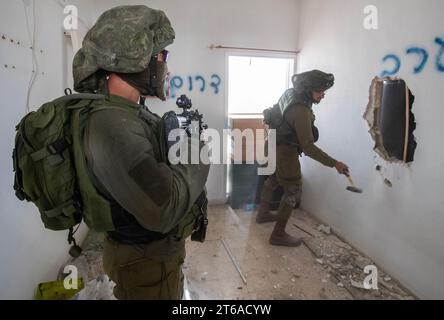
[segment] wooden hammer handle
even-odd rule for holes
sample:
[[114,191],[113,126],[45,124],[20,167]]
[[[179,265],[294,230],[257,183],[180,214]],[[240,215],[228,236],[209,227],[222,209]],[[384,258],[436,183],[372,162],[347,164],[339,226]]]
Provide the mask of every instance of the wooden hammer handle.
[[349,181],[352,187],[353,185],[354,187],[354,183],[350,175],[346,175],[348,180],[349,180]]

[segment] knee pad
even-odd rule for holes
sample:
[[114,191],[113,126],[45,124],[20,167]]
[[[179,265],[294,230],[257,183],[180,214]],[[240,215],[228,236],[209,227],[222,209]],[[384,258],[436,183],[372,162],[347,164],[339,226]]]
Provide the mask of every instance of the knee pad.
[[285,188],[285,192],[282,200],[287,204],[293,208],[298,207],[301,201],[302,191],[302,186],[298,185],[294,185]]

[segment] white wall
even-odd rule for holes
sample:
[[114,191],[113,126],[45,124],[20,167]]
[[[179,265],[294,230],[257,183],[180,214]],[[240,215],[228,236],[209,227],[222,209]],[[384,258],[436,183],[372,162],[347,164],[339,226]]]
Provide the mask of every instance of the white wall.
[[[444,178],[444,150],[442,146],[444,110],[442,100],[444,88],[444,73],[437,70],[435,61],[440,48],[434,41],[436,37],[444,38],[442,14],[444,10],[444,2],[437,0],[420,1],[410,0],[375,1],[353,0],[303,0],[301,6],[301,17],[299,46],[302,52],[298,61],[298,72],[316,68],[334,73],[336,77],[336,84],[321,105],[316,107],[317,121],[321,133],[320,146],[336,158],[348,164],[355,182],[365,190],[362,196],[344,191],[347,183],[345,178],[307,158],[303,159],[304,187],[303,206],[337,229],[344,237],[371,257],[421,298],[444,298],[444,199],[442,195],[442,182]],[[368,91],[372,78],[384,70],[383,57],[391,52],[401,58],[402,65],[398,75],[406,80],[416,98],[414,109],[418,127],[415,133],[418,143],[415,160],[411,166],[391,165],[374,157],[373,144],[366,124],[362,117],[368,102]],[[364,7],[371,3],[379,8],[379,29],[375,31],[363,29]],[[412,68],[418,64],[419,57],[406,55],[406,49],[417,46],[425,48],[431,56],[422,73],[414,74]],[[392,181],[393,189],[384,185],[383,179],[375,169],[376,164],[382,164],[384,176]],[[390,61],[386,66],[392,68]]]
[[[37,0],[36,5],[36,36],[37,58],[40,72],[31,93],[31,110],[34,110],[44,102],[62,95],[67,82],[66,50],[64,43],[62,24],[64,18],[62,6],[66,4],[76,4],[82,21],[79,26],[82,34],[91,26],[102,12],[116,5],[129,4],[143,4],[166,11],[176,31],[176,42],[168,48],[172,53],[169,65],[172,75],[179,75],[185,80],[183,92],[192,98],[194,105],[205,114],[205,119],[210,127],[221,130],[225,127],[226,120],[225,103],[225,52],[221,50],[210,51],[207,46],[214,44],[233,46],[273,48],[287,50],[297,49],[297,0],[240,0],[214,1],[202,0],[135,1]],[[3,112],[0,121],[0,197],[2,220],[0,230],[0,299],[21,298],[27,299],[32,297],[33,291],[39,282],[53,280],[60,265],[68,259],[67,253],[66,232],[54,232],[45,230],[33,205],[20,202],[15,198],[12,189],[13,180],[11,154],[13,146],[14,127],[25,114],[26,94],[31,71],[31,50],[0,39],[0,90]],[[23,2],[27,9],[32,23],[31,0],[17,1],[9,0],[2,2],[0,30],[13,39],[29,44]],[[207,186],[210,200],[216,202],[225,200],[225,166],[219,165],[212,168]],[[207,89],[202,93],[197,90],[198,84],[194,82],[194,91],[188,92],[187,77],[201,75],[207,81]],[[166,104],[150,102],[153,111],[162,114],[169,109],[175,109],[174,99]],[[209,85],[212,73],[221,76],[220,92],[216,95]],[[4,68],[3,64],[16,65],[15,69]]]
[[[8,39],[0,39],[0,90],[2,114],[0,118],[0,201],[1,205],[0,242],[0,299],[31,299],[38,283],[56,278],[59,267],[68,260],[67,232],[57,232],[45,230],[35,207],[31,204],[20,202],[15,196],[13,191],[12,154],[15,126],[26,113],[26,100],[28,84],[32,70],[32,56],[30,48],[31,41],[28,36],[24,4],[28,13],[31,31],[33,23],[32,1],[3,1],[0,13],[0,30]],[[30,109],[34,110],[46,101],[62,95],[66,77],[64,73],[65,53],[62,25],[64,16],[62,7],[54,1],[36,1],[36,53],[39,72],[30,96]],[[88,19],[89,11],[84,8],[87,3],[80,3],[78,7],[84,9],[84,19]],[[86,229],[81,227],[76,238],[81,240],[84,236]],[[77,4],[76,0],[69,3]],[[85,27],[80,26],[80,32]],[[15,43],[10,42],[11,37]]]
[[[177,33],[176,42],[168,48],[172,53],[169,65],[173,75],[179,75],[185,80],[183,93],[188,94],[203,113],[210,127],[222,130],[226,125],[225,51],[207,49],[211,43],[232,46],[274,48],[290,50],[301,48],[299,71],[317,68],[336,73],[337,83],[323,103],[315,109],[321,134],[320,145],[331,154],[349,165],[354,179],[366,191],[362,196],[345,192],[346,179],[308,159],[303,159],[304,185],[304,207],[332,225],[353,244],[368,255],[422,298],[444,298],[444,232],[444,201],[439,182],[444,179],[441,119],[444,115],[440,95],[444,88],[442,76],[434,66],[439,47],[434,42],[435,37],[443,37],[441,13],[444,5],[440,0],[416,1],[410,0],[372,1],[379,9],[379,31],[368,31],[362,27],[364,6],[369,2],[361,0],[303,0],[300,10],[296,0],[256,0],[228,1],[189,0],[149,1],[78,1],[68,1],[78,6],[80,16],[87,26],[79,25],[82,34],[104,10],[119,4],[145,4],[166,11]],[[0,39],[0,90],[3,114],[0,120],[0,194],[2,220],[0,233],[0,298],[30,298],[37,283],[53,279],[59,266],[67,259],[66,233],[45,231],[33,205],[18,202],[13,194],[11,155],[15,125],[25,113],[26,92],[31,71],[31,50]],[[362,116],[368,101],[368,89],[372,78],[384,69],[382,58],[389,53],[394,53],[401,57],[402,65],[399,75],[405,79],[416,96],[414,111],[419,125],[415,133],[419,143],[414,163],[409,167],[388,164],[374,158],[373,144]],[[36,38],[37,56],[40,72],[31,94],[31,110],[45,101],[61,95],[66,81],[64,39],[62,35],[63,10],[55,1],[39,0],[36,7],[37,27]],[[31,0],[17,1],[2,1],[0,29],[10,38],[29,44],[23,5],[27,7],[32,26]],[[208,184],[209,196],[212,201],[223,201],[225,166],[213,166]],[[420,74],[412,74],[418,57],[405,55],[405,50],[412,46],[425,47],[430,55],[429,62]],[[201,75],[207,80],[207,89],[202,93],[195,90],[188,92],[188,75]],[[385,186],[381,177],[374,169],[377,164],[383,164],[385,176],[393,182],[392,190]],[[218,74],[222,80],[219,95],[208,85],[212,74]],[[167,105],[153,102],[153,110],[161,114],[167,109],[175,109],[174,101],[170,100]],[[298,42],[299,11],[301,10],[300,33]],[[14,65],[15,69],[5,68],[3,64]]]
[[[210,127],[222,131],[227,125],[225,95],[226,95],[225,84],[225,50],[212,50],[208,48],[211,44],[229,46],[265,48],[288,50],[293,50],[297,49],[298,4],[298,0],[228,0],[224,1],[210,0],[189,0],[185,2],[181,0],[123,1],[103,1],[95,1],[97,8],[100,13],[118,4],[145,4],[153,8],[165,11],[171,22],[176,32],[176,40],[168,49],[171,53],[169,68],[173,76],[178,75],[184,79],[184,88],[179,94],[187,94],[193,101],[193,106],[199,109],[204,115],[204,119]],[[225,173],[226,167],[222,165],[213,165],[210,174],[207,185],[209,199],[212,203],[225,201]],[[200,86],[194,81],[194,91],[188,91],[188,75],[202,75],[207,82],[207,89],[202,93],[195,89]],[[162,114],[167,110],[176,110],[175,99],[164,103],[158,102],[147,102],[153,111]],[[212,73],[220,76],[222,80],[219,94],[215,94],[213,88],[209,87]]]

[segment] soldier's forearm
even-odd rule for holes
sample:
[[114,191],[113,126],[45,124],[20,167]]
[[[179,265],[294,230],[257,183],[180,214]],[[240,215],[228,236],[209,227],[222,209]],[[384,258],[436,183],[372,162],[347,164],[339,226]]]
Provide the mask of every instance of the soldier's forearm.
[[314,144],[308,144],[303,147],[303,151],[306,156],[308,156],[313,159],[328,167],[334,167],[337,161],[319,148]]

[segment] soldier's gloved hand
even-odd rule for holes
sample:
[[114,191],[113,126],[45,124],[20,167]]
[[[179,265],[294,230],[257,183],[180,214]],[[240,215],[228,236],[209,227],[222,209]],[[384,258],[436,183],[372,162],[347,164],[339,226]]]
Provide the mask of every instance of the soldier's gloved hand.
[[335,165],[335,167],[339,174],[343,174],[347,176],[349,173],[349,169],[347,165],[339,161],[337,161]]

